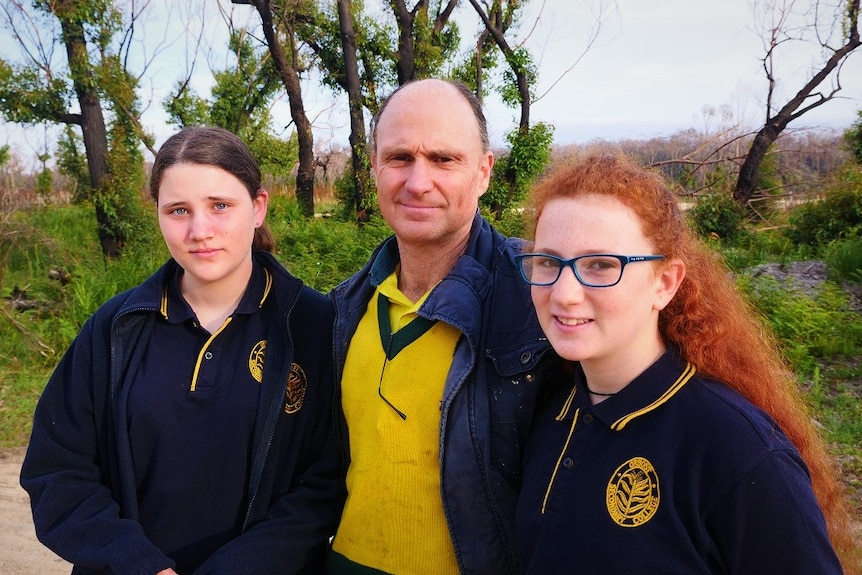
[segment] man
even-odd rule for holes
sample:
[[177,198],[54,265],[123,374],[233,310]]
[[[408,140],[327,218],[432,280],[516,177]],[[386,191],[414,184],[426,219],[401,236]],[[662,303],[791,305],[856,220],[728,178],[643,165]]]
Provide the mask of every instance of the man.
[[348,498],[330,557],[330,573],[453,574],[513,574],[517,572],[513,536],[514,512],[520,480],[521,446],[528,430],[539,382],[532,370],[549,346],[540,329],[525,284],[519,279],[513,256],[521,250],[521,240],[503,238],[478,213],[478,198],[486,191],[494,161],[480,104],[465,86],[440,80],[422,80],[402,86],[385,101],[372,126],[372,167],[377,186],[380,212],[396,235],[383,242],[363,269],[333,290],[338,316],[336,323],[336,358],[346,430],[342,439],[350,459],[347,475]]

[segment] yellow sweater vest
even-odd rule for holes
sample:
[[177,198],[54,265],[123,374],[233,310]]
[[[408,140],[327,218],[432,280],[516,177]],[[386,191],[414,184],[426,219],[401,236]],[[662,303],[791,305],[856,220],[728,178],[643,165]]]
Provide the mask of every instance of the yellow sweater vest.
[[[354,562],[396,575],[457,574],[458,569],[442,505],[440,485],[440,408],[445,381],[460,332],[444,322],[439,322],[387,361],[378,324],[378,301],[375,293],[351,341],[342,378],[342,403],[349,429],[351,462],[347,476],[348,497],[333,546],[334,550]],[[414,304],[397,289],[397,280],[394,273],[377,288],[388,299],[390,324],[395,332],[410,322],[424,299]],[[405,420],[378,395],[378,385],[382,396],[407,416]]]

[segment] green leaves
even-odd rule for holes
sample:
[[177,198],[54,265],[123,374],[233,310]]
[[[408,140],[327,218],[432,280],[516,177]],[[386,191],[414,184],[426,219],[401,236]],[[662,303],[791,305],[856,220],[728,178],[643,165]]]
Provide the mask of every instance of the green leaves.
[[38,69],[11,65],[4,60],[0,60],[0,111],[7,120],[14,123],[35,124],[45,121],[60,121],[68,109],[72,94],[71,87],[61,78],[43,76]]

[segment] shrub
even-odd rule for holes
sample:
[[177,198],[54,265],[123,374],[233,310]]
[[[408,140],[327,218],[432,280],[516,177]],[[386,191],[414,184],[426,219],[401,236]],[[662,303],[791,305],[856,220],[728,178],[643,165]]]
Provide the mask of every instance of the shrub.
[[862,234],[862,170],[851,168],[844,170],[834,184],[827,190],[824,199],[803,204],[792,211],[789,218],[790,224],[785,233],[791,241],[817,247],[825,246],[834,240]]
[[862,236],[841,240],[834,241],[826,248],[824,256],[830,279],[837,281],[862,283]]
[[698,199],[697,203],[686,213],[693,227],[701,237],[708,238],[714,234],[721,238],[731,239],[735,238],[743,231],[745,219],[742,208],[729,193],[712,193]]
[[377,244],[392,233],[381,217],[374,217],[360,227],[354,222],[341,221],[335,218],[323,219],[309,219],[302,216],[295,199],[279,196],[270,200],[268,219],[276,240],[277,257],[289,271],[316,289],[325,292],[356,272],[370,256]]
[[862,110],[857,111],[857,119],[852,125],[844,134],[844,140],[848,150],[849,150],[857,164],[862,164]]

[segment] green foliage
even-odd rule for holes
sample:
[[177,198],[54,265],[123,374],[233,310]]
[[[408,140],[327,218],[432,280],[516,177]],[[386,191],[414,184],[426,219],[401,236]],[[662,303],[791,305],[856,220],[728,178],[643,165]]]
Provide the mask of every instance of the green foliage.
[[4,145],[0,147],[0,167],[2,167],[8,162],[11,157],[10,150],[10,145]]
[[824,192],[824,199],[801,205],[792,211],[789,218],[790,225],[786,230],[787,236],[791,241],[817,247],[825,246],[833,240],[862,234],[862,170],[855,166],[844,170]]
[[525,210],[516,208],[504,210],[499,218],[494,214],[485,206],[480,206],[480,211],[485,218],[493,221],[494,228],[502,234],[509,237],[516,237],[525,238],[533,232],[527,229],[528,222]]
[[[394,59],[397,55],[395,27],[385,19],[368,13],[361,0],[353,0],[351,4],[354,28],[354,39],[359,62],[364,104],[371,114],[375,114],[379,104],[377,91],[389,86],[397,85],[397,78],[394,66]],[[322,73],[321,83],[336,93],[343,93],[346,89],[346,77],[336,2],[315,3],[313,8],[304,11],[303,17],[296,24],[297,36],[310,46],[314,54],[313,62]]]
[[750,277],[738,276],[738,285],[749,297],[781,342],[786,359],[798,373],[811,373],[815,368],[818,360],[835,355],[854,355],[862,346],[862,316],[849,310],[848,296],[835,284],[825,283],[813,298],[788,288],[769,276]]
[[781,174],[779,173],[778,158],[774,144],[770,147],[770,151],[765,155],[758,168],[758,178],[756,187],[761,193],[770,194],[781,193],[783,186],[783,182]]
[[276,94],[282,87],[281,80],[267,52],[255,49],[249,36],[235,30],[231,35],[229,45],[236,58],[234,66],[214,74],[216,82],[211,93],[211,100],[204,99],[193,93],[185,83],[177,83],[174,94],[164,101],[163,106],[174,125],[181,127],[200,125],[209,125],[221,127],[236,134],[245,141],[262,172],[281,178],[288,178],[298,161],[298,143],[294,132],[287,141],[276,137],[271,130],[270,105]]
[[824,252],[824,259],[826,263],[830,278],[836,281],[862,283],[862,235],[844,240],[835,240],[827,246]]
[[269,175],[286,179],[290,176],[298,161],[298,141],[295,133],[292,133],[289,139],[285,140],[278,138],[267,132],[259,131],[249,131],[246,136],[246,142],[250,151],[256,160],[262,172]]
[[844,134],[844,141],[856,164],[862,164],[862,110],[857,111],[857,119]]
[[[0,422],[0,446],[21,445],[29,432],[34,405],[51,371],[82,325],[95,309],[111,296],[138,283],[166,259],[167,251],[159,237],[158,243],[134,243],[119,259],[104,260],[95,237],[96,222],[92,205],[82,204],[14,213],[0,224],[0,288],[7,299],[16,289],[34,306],[26,311],[13,311],[4,300],[0,325]],[[48,275],[61,270],[68,273],[69,283],[61,283]]]
[[138,105],[136,93],[136,80],[130,76],[114,57],[106,59],[100,73],[103,84],[111,88],[107,91],[112,107],[128,113],[117,113],[108,131],[108,170],[111,176],[92,195],[93,202],[108,216],[99,232],[116,239],[122,248],[131,240],[142,235],[147,236],[150,229],[149,211],[142,195],[146,178],[143,167],[143,155],[139,147],[140,135],[136,130],[136,126],[129,114],[136,115]]
[[339,220],[347,222],[356,222],[362,215],[366,217],[375,213],[378,209],[376,190],[371,179],[367,180],[369,189],[361,196],[363,200],[359,210],[364,214],[358,214],[356,205],[358,196],[357,183],[351,166],[347,166],[342,173],[334,182],[334,191],[337,204],[336,216]]
[[50,168],[43,167],[36,176],[35,188],[38,195],[44,198],[50,197],[53,192],[53,173]]
[[207,125],[209,121],[209,115],[210,103],[193,92],[186,81],[178,81],[175,85],[173,94],[164,100],[162,104],[163,108],[168,115],[168,123],[180,128],[191,126]]
[[742,232],[745,218],[742,208],[729,193],[718,192],[697,198],[697,203],[687,212],[687,216],[692,226],[701,237],[708,238],[714,235],[720,238],[734,239]]
[[751,232],[747,230],[732,239],[708,238],[706,242],[720,252],[728,268],[735,272],[741,272],[748,268],[764,263],[773,262],[784,264],[793,261],[810,259],[813,255],[810,247],[800,244],[794,244],[784,235],[774,229],[765,231]]
[[490,208],[499,219],[504,209],[513,207],[523,200],[529,188],[544,170],[550,159],[551,145],[553,141],[553,126],[541,122],[526,130],[516,129],[507,134],[506,138],[510,145],[509,154],[496,159],[488,191],[480,199],[482,205]]
[[278,195],[270,203],[268,219],[275,235],[278,259],[294,274],[301,278],[309,285],[321,291],[327,291],[354,273],[370,256],[375,246],[393,233],[381,218],[375,218],[359,227],[355,223],[336,219],[308,218],[303,217],[296,201]]
[[413,27],[416,74],[418,78],[423,78],[439,76],[443,65],[456,51],[460,42],[460,36],[457,24],[450,20],[442,30],[436,32],[434,19],[429,17],[427,2],[423,9],[417,12]]
[[229,41],[229,47],[236,57],[235,66],[215,74],[216,83],[212,90],[212,106],[209,114],[211,123],[246,137],[253,131],[266,130],[270,122],[269,106],[278,90],[282,89],[282,82],[267,50],[256,50],[249,36],[239,31],[233,31]]
[[57,153],[57,163],[59,171],[70,179],[74,184],[74,191],[71,198],[74,203],[79,203],[90,198],[91,188],[86,155],[81,151],[83,147],[83,139],[72,126],[66,126],[58,140]]
[[43,77],[38,69],[15,66],[0,59],[0,112],[10,123],[35,124],[45,121],[57,121],[65,113],[72,98],[71,86],[62,78],[53,77],[49,78]]
[[[520,47],[515,49],[512,53],[507,55],[506,60],[509,65],[503,72],[503,81],[498,88],[502,101],[510,107],[517,107],[521,105],[522,101],[522,97],[518,89],[518,84],[516,74],[524,74],[531,89],[534,87],[537,77],[537,69],[528,50],[524,47]],[[531,97],[535,96],[531,92]]]

